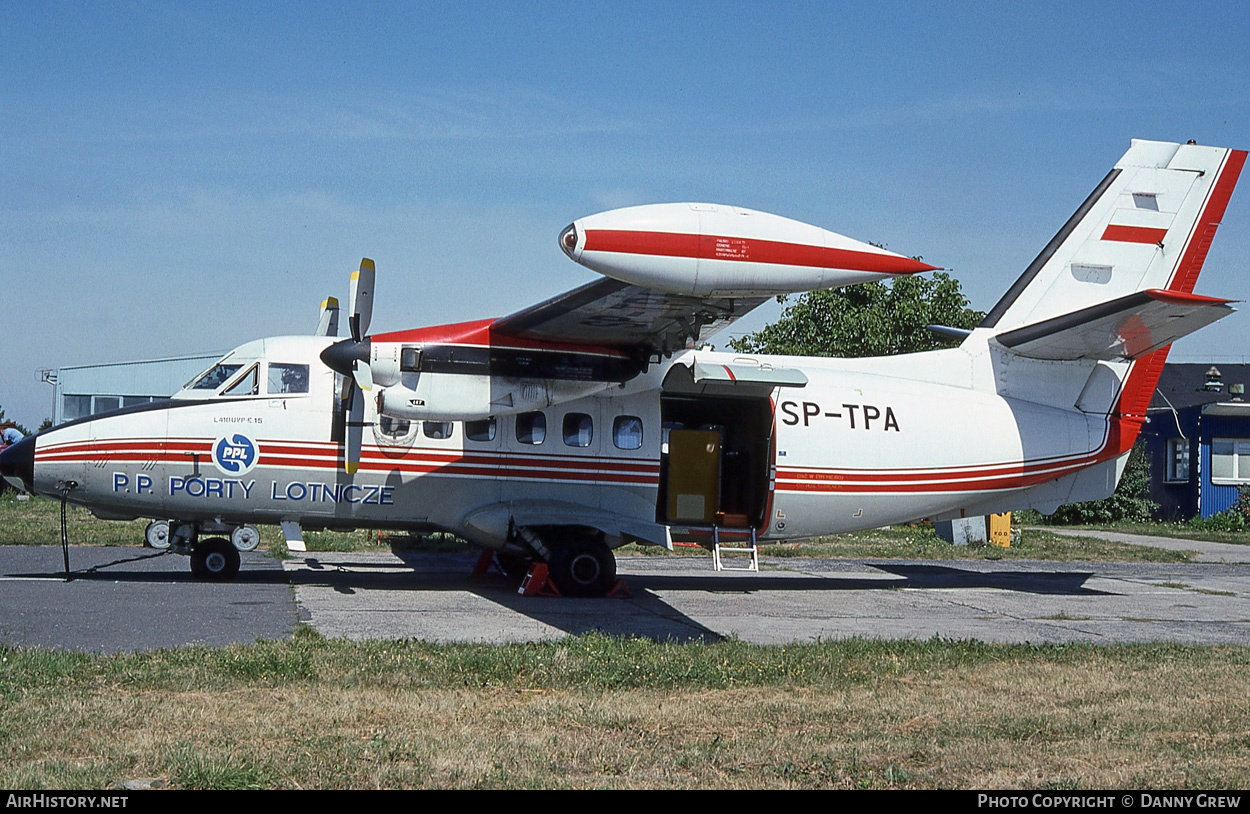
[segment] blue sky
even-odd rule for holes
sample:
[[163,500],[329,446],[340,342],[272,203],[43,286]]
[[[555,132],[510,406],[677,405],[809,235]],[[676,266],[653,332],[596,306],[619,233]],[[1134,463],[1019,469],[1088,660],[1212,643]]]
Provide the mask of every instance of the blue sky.
[[[6,2],[0,6],[0,266],[6,329],[0,361],[0,407],[31,427],[50,414],[51,388],[37,381],[38,369],[225,349],[257,336],[311,332],[323,296],[346,296],[347,276],[364,255],[376,258],[379,274],[374,330],[390,330],[506,314],[594,277],[559,252],[555,236],[569,221],[610,207],[698,199],[775,212],[951,268],[976,308],[989,308],[1136,137],[1250,148],[1250,6],[1234,3],[873,3],[378,3]],[[1250,300],[1250,180],[1233,198],[1197,291]],[[1250,361],[1250,317],[1244,311],[1178,344],[1173,359]]]

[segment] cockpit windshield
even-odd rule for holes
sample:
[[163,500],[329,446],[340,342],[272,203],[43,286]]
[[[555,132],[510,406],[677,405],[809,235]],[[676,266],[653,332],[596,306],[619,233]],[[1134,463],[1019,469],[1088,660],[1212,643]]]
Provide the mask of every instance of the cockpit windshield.
[[230,364],[222,362],[211,368],[183,389],[200,390],[215,390],[232,377],[242,368],[242,364]]

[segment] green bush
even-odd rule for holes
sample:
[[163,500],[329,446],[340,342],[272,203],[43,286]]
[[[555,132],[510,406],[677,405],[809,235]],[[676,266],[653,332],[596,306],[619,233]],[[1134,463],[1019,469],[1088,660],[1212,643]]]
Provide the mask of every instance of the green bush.
[[1189,524],[1192,528],[1204,531],[1227,532],[1235,532],[1244,530],[1247,526],[1246,518],[1233,508],[1224,512],[1206,517],[1195,517],[1190,520]]
[[1159,505],[1148,497],[1150,481],[1150,462],[1143,445],[1139,444],[1132,449],[1124,472],[1113,495],[1105,499],[1080,503],[1066,504],[1044,519],[1045,523],[1053,525],[1076,525],[1108,523],[1122,521],[1149,521]]

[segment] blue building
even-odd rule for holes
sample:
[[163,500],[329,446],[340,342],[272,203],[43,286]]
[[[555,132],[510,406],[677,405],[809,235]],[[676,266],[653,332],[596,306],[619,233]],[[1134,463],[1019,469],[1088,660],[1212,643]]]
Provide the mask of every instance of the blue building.
[[1167,364],[1148,411],[1149,420],[1140,434],[1151,464],[1150,498],[1160,504],[1160,520],[1186,520],[1195,516],[1209,517],[1227,510],[1237,501],[1240,487],[1250,485],[1250,402],[1245,401],[1245,383],[1250,381],[1250,365]]

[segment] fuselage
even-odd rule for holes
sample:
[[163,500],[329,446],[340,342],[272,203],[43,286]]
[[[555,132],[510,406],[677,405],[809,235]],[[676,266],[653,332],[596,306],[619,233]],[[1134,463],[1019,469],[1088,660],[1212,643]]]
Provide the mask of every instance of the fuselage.
[[[873,360],[755,357],[700,351],[683,352],[624,384],[538,410],[471,421],[380,419],[369,401],[359,471],[344,472],[340,412],[342,380],[317,360],[332,339],[284,336],[243,345],[170,401],[93,417],[45,431],[34,439],[33,490],[90,507],[105,516],[165,518],[230,524],[296,522],[306,529],[359,527],[451,531],[485,547],[502,548],[522,515],[551,515],[559,523],[597,528],[613,546],[632,541],[661,544],[716,524],[756,529],[762,540],[797,539],[918,519],[1038,505],[1051,507],[1070,498],[1074,472],[1120,454],[1108,446],[1108,416],[1016,399],[972,386],[983,373],[960,349]],[[798,371],[785,387],[771,371]],[[753,382],[742,373],[764,370]]]

